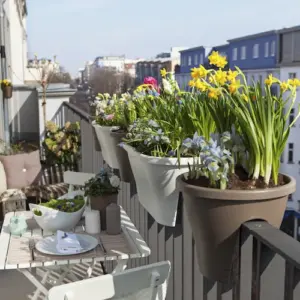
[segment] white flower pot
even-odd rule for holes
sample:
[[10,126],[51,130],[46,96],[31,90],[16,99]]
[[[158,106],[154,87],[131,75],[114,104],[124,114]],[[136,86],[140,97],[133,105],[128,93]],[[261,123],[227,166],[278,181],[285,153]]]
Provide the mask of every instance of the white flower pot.
[[[73,229],[77,224],[80,220],[85,210],[86,204],[79,210],[73,213],[60,212],[60,211],[45,207],[45,206],[33,204],[29,204],[30,210],[38,209],[42,212],[42,216],[38,216],[33,213],[34,218],[38,224],[44,231],[51,232],[56,232],[57,230],[68,231]],[[62,196],[57,199],[64,199],[68,198],[71,199],[78,195],[84,195],[84,191],[76,191],[69,193]]]
[[139,153],[133,148],[125,144],[123,148],[127,151],[129,159],[136,183],[137,191],[139,197],[139,201],[158,223],[167,226],[175,226],[176,222],[179,192],[176,188],[176,178],[180,175],[188,171],[188,163],[192,164],[192,158],[181,158],[180,163],[180,167],[179,169],[177,158],[163,158],[147,156]]
[[111,136],[111,132],[112,126],[101,126],[97,124],[93,123],[94,129],[95,127],[95,132],[98,139],[100,145],[103,158],[108,165],[112,168],[115,169],[119,169],[119,166],[116,151],[115,139]]

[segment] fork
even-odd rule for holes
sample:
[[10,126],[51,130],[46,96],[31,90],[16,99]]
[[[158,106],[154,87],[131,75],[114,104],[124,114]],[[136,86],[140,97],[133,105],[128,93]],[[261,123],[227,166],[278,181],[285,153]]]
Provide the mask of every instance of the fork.
[[31,253],[31,258],[33,262],[35,258],[34,256],[35,242],[35,240],[31,238],[30,237],[29,244],[29,249]]

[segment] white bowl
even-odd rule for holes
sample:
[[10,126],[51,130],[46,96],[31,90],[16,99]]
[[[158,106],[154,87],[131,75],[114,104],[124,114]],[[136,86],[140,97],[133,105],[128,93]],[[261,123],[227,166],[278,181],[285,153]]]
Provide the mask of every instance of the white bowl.
[[[38,209],[42,212],[42,216],[38,216],[33,213],[34,218],[40,227],[45,231],[52,232],[56,232],[57,230],[68,231],[72,230],[77,224],[80,220],[84,212],[86,204],[86,198],[85,203],[83,207],[79,210],[73,213],[61,212],[57,210],[40,205],[33,204],[29,204],[30,210]],[[84,195],[84,192],[80,191],[75,191],[70,193],[69,193],[62,196],[57,199],[73,199],[77,195]]]

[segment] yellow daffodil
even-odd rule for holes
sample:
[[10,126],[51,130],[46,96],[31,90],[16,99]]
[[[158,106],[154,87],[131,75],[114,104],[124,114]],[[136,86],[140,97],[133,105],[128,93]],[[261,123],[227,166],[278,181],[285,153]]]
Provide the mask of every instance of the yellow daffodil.
[[240,80],[236,80],[234,81],[230,84],[228,88],[229,88],[229,92],[232,94],[233,94],[237,91],[240,86]]
[[195,85],[196,83],[196,88],[200,90],[202,92],[206,91],[207,89],[207,84],[199,79],[198,78],[196,82]]
[[280,88],[282,92],[288,91],[287,90],[289,87],[288,83],[283,81],[282,83],[281,81]]
[[268,86],[270,86],[274,83],[279,82],[277,78],[273,77],[272,73],[271,75],[270,73],[269,75],[265,80],[265,84]]
[[247,95],[243,93],[244,94],[241,94],[242,99],[246,102],[250,101],[249,100],[249,99]]
[[227,79],[227,74],[224,70],[223,72],[220,68],[220,70],[216,71],[215,75],[215,79],[218,84],[222,86],[223,85],[226,83]]
[[211,55],[208,58],[211,65],[214,65],[220,68],[224,68],[227,64],[227,60],[226,57],[222,56],[217,52],[219,51],[213,51]]
[[188,84],[190,87],[195,87],[196,85],[196,84],[194,80],[190,80]]
[[292,79],[289,79],[287,83],[291,86],[293,87],[297,87],[300,86],[300,80],[296,78]]
[[237,76],[238,76],[238,72],[236,71],[229,70],[227,73],[227,77],[228,81],[233,82],[235,81]]
[[209,88],[209,90],[208,97],[212,99],[216,99],[217,100],[220,94],[220,91],[216,88]]
[[199,68],[192,68],[191,71],[191,77],[195,79],[200,78],[206,78],[207,74],[208,74],[208,70],[206,70],[204,66],[200,65]]
[[166,69],[164,68],[160,70],[160,73],[162,77],[166,77],[167,73]]
[[215,76],[214,75],[210,75],[208,78],[208,81],[211,83],[215,83]]
[[200,77],[199,74],[199,68],[192,68],[191,71],[191,77],[195,79],[199,77]]

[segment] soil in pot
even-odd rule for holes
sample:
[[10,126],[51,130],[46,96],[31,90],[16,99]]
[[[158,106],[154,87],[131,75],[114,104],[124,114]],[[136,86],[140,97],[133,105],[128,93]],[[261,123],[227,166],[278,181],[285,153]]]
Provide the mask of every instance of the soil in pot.
[[101,230],[106,230],[106,208],[109,204],[113,203],[117,203],[118,198],[118,194],[113,194],[109,195],[106,195],[94,197],[92,196],[90,197],[91,207],[94,210],[99,210],[100,212],[100,218]]
[[234,265],[238,250],[240,246],[239,235],[239,230],[242,224],[248,221],[255,220],[264,220],[279,229],[286,207],[288,195],[294,192],[296,188],[296,184],[294,179],[288,176],[280,175],[280,185],[276,187],[266,188],[259,188],[262,183],[261,179],[254,183],[238,174],[237,177],[231,178],[232,189],[222,190],[207,187],[209,183],[202,178],[196,181],[186,181],[182,175],[177,178],[177,186],[182,192],[186,215],[191,226],[196,246],[198,264],[201,272],[204,276],[212,280],[227,283],[232,283],[235,276],[234,271]]
[[[261,177],[256,180],[249,179],[249,177],[246,171],[241,167],[237,167],[235,170],[235,174],[231,174],[228,179],[228,183],[227,190],[249,190],[258,189],[273,188],[279,186],[281,186],[285,184],[284,177],[282,174],[279,174],[278,179],[278,185],[275,185],[273,179],[270,180],[268,188],[267,186],[266,186],[262,177]],[[186,183],[197,186],[201,187],[205,187],[209,188],[209,180],[205,177],[201,177],[198,179],[187,180]]]

